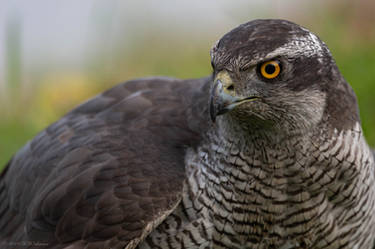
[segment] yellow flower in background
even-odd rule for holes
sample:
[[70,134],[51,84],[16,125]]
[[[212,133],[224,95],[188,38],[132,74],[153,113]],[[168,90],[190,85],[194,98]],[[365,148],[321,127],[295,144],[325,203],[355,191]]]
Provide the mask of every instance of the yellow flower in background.
[[[34,117],[32,120],[36,126],[42,128],[54,121],[58,119],[73,108],[82,102],[97,94],[100,90],[85,74],[65,73],[57,73],[46,76],[39,86],[34,97],[33,98],[35,102],[35,107],[31,110],[38,113],[33,113]],[[40,118],[35,118],[36,115]]]

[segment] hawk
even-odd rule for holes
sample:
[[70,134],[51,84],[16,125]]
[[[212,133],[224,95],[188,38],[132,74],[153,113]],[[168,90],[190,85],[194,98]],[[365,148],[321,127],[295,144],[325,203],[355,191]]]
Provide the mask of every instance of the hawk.
[[206,78],[183,80],[168,78],[144,78],[120,84],[79,106],[40,133],[23,147],[8,163],[0,178],[0,248],[39,248],[69,249],[124,248],[129,249],[226,248],[291,249],[352,248],[371,249],[374,243],[375,215],[374,154],[366,142],[362,132],[355,95],[339,71],[326,45],[314,34],[296,24],[283,20],[255,20],[239,26],[223,36],[211,49],[213,74]]

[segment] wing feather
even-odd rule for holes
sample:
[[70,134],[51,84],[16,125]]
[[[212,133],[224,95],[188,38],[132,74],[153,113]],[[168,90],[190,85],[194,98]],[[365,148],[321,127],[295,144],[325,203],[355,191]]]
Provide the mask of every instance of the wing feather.
[[0,179],[0,242],[5,246],[10,245],[14,248],[25,248],[25,242],[28,248],[133,248],[170,214],[179,203],[184,179],[184,157],[186,148],[197,145],[206,126],[206,105],[209,79],[191,80],[178,80],[166,78],[151,78],[127,82],[114,87],[78,107],[40,133],[14,156],[2,173]]

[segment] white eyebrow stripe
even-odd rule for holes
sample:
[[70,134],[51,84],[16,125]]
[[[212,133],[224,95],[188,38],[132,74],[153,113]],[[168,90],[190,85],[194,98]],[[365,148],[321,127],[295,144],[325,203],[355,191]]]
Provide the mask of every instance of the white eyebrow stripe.
[[265,58],[271,58],[282,55],[290,57],[306,56],[309,57],[317,55],[319,57],[323,57],[323,48],[322,44],[318,38],[318,37],[313,34],[309,31],[308,35],[300,37],[294,36],[291,41],[278,48],[271,52],[266,55]]

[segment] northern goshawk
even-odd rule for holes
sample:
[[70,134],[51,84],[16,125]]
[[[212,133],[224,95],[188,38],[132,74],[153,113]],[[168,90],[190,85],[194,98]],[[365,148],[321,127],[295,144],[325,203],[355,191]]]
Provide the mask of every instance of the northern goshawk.
[[363,137],[355,95],[340,73],[326,45],[316,36],[304,28],[285,20],[256,20],[241,25],[223,36],[211,50],[213,75],[202,79],[183,80],[168,78],[148,78],[131,81],[118,85],[81,105],[50,126],[23,147],[10,161],[0,177],[0,248],[109,249],[201,248],[266,249],[327,248],[372,249],[375,236],[375,214],[374,155]]

